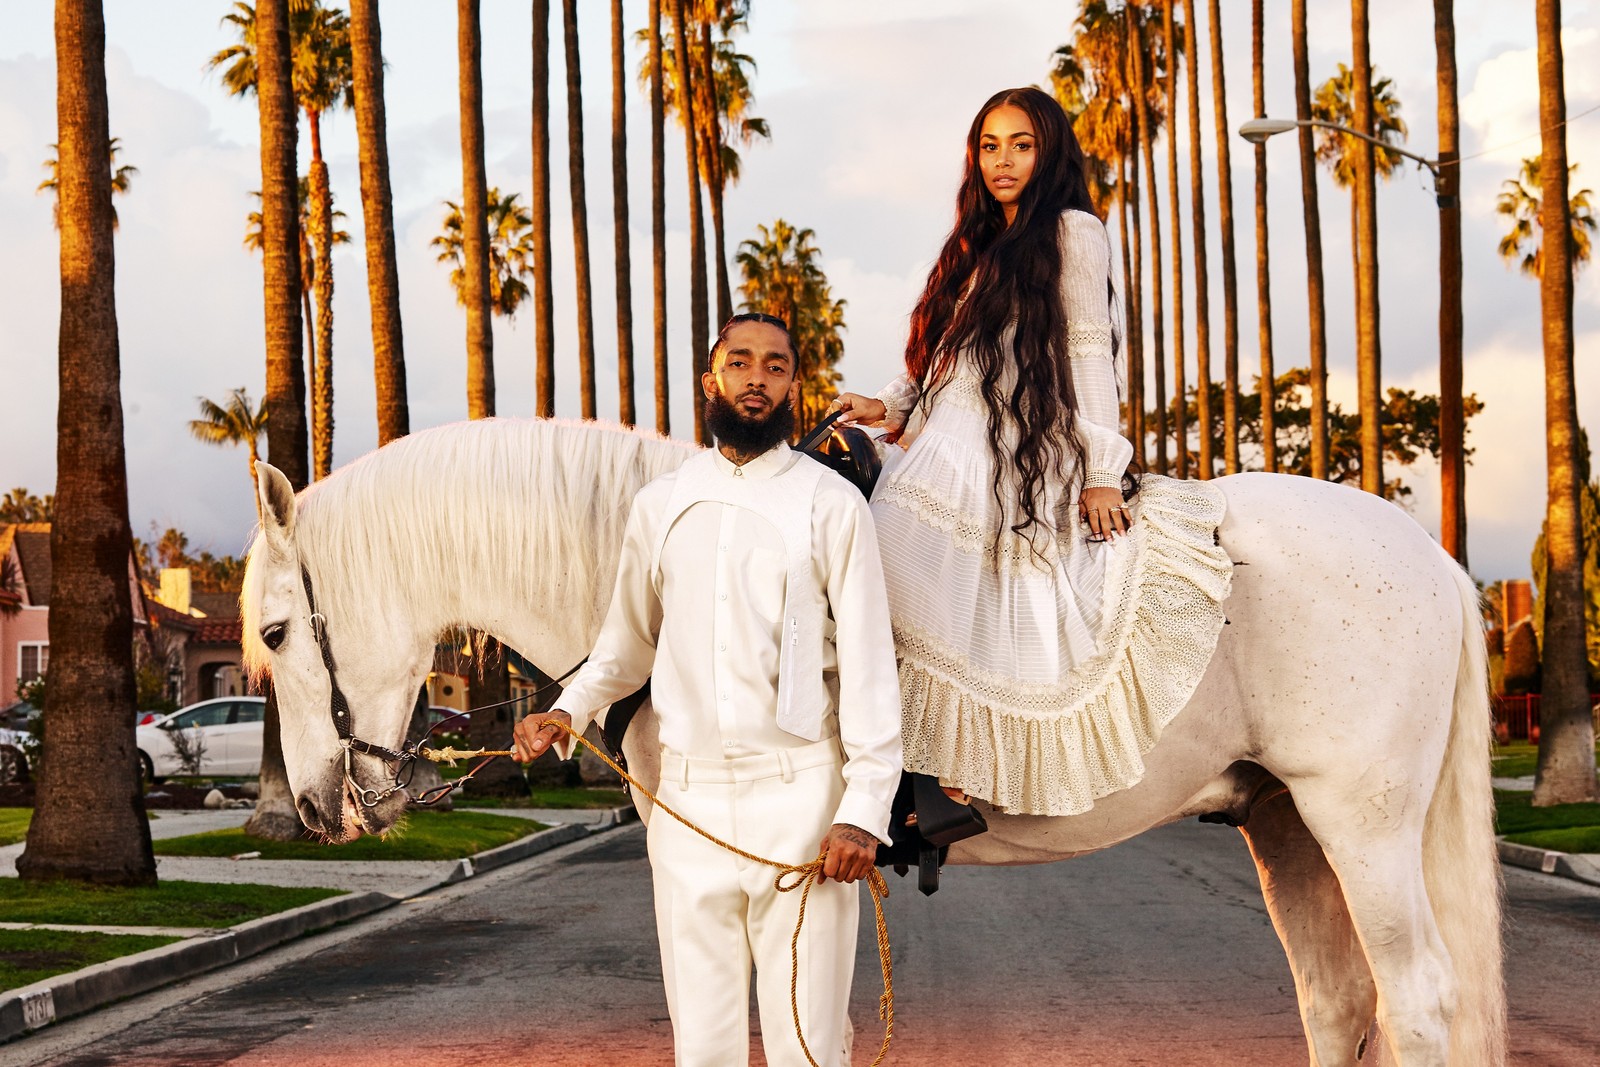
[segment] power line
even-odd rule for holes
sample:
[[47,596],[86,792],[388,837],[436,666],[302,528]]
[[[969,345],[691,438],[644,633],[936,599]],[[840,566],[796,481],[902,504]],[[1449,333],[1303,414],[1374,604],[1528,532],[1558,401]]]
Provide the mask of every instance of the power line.
[[1562,122],[1554,125],[1547,130],[1542,129],[1496,146],[1486,148],[1467,156],[1461,156],[1452,161],[1440,161],[1440,166],[1455,165],[1493,153],[1524,142],[1535,137],[1542,137],[1545,132],[1557,130],[1575,121],[1600,110],[1600,104],[1595,104],[1584,111],[1570,116]]

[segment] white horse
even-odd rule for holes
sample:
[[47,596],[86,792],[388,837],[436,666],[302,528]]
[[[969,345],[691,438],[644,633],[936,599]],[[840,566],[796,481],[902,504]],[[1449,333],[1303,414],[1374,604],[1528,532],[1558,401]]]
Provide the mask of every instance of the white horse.
[[[1044,863],[1096,851],[1178,818],[1217,812],[1241,826],[1258,867],[1266,902],[1293,971],[1311,1062],[1319,1067],[1356,1063],[1375,1019],[1387,1054],[1408,1067],[1504,1063],[1504,1003],[1499,922],[1501,885],[1493,844],[1485,654],[1475,587],[1407,515],[1379,498],[1337,485],[1289,476],[1250,474],[1219,479],[1228,504],[1219,538],[1238,565],[1219,647],[1195,695],[1146,755],[1144,780],[1074,817],[989,815],[990,832],[953,847],[950,863]],[[629,503],[639,486],[686,460],[693,448],[617,427],[537,421],[481,421],[417,432],[343,468],[296,497],[280,472],[262,463],[258,482],[264,524],[250,552],[243,602],[246,658],[257,673],[270,673],[278,695],[287,773],[304,823],[337,839],[387,831],[403,813],[403,795],[366,807],[353,796],[329,706],[333,690],[310,620],[311,587],[357,738],[398,749],[441,631],[461,625],[489,632],[554,676],[588,653],[608,602]],[[629,730],[630,765],[649,783],[658,775],[654,720],[646,707]],[[358,786],[381,789],[392,777],[381,759],[356,754],[350,765]]]

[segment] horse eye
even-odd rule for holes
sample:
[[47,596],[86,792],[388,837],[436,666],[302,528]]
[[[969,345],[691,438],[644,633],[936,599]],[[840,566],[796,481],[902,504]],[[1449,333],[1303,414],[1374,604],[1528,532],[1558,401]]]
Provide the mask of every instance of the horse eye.
[[286,630],[283,624],[275,624],[264,629],[261,634],[263,642],[270,650],[275,651],[281,646],[286,635]]

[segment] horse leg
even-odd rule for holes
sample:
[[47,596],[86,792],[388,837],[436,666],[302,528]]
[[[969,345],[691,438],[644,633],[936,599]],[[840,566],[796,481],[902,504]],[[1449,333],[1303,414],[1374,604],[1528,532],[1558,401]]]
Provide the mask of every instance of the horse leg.
[[1335,781],[1326,776],[1290,783],[1297,810],[1322,849],[1343,893],[1349,919],[1362,946],[1376,986],[1378,1019],[1389,1054],[1404,1067],[1444,1067],[1450,1061],[1451,1025],[1456,1007],[1456,977],[1429,899],[1423,868],[1423,823],[1429,799],[1427,790],[1380,778],[1374,767],[1352,779]]
[[1257,866],[1265,901],[1291,967],[1312,1067],[1347,1067],[1361,1059],[1369,1029],[1376,1012],[1376,989],[1337,879],[1315,838],[1310,834],[1288,794],[1282,791],[1254,806],[1241,828]]

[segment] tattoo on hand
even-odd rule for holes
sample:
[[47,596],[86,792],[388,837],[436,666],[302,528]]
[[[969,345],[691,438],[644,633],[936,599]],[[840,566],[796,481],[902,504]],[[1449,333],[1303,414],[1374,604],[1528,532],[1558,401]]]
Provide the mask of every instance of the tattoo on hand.
[[875,850],[878,843],[877,837],[862,829],[848,824],[835,824],[832,830],[833,835],[866,850]]

